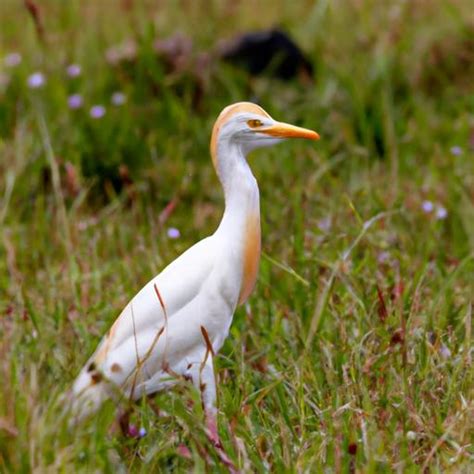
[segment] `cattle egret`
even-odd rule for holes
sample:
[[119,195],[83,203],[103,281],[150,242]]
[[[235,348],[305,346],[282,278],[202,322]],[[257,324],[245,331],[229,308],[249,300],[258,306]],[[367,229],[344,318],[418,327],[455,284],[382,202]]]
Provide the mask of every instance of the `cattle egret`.
[[118,401],[120,396],[134,400],[173,386],[181,378],[191,381],[200,391],[205,412],[207,435],[217,448],[221,448],[217,428],[216,385],[213,367],[213,357],[219,350],[228,334],[235,309],[246,301],[253,289],[257,277],[260,254],[260,218],[258,185],[246,160],[247,154],[254,149],[275,144],[287,138],[320,139],[316,132],[273,120],[261,107],[252,103],[241,102],[228,106],[220,114],[213,129],[210,147],[213,164],[223,188],[225,197],[225,209],[221,222],[214,234],[195,244],[170,264],[135,295],[118,317],[76,379],[72,389],[73,412],[77,420],[95,412],[108,397]]

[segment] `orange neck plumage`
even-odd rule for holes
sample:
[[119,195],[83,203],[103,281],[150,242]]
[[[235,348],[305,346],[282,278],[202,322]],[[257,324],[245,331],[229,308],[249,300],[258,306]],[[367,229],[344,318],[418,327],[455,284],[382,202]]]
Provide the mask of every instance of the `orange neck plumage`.
[[257,213],[248,215],[246,221],[243,254],[243,268],[241,289],[238,303],[243,304],[249,297],[255,285],[258,273],[259,267],[261,248],[260,215]]

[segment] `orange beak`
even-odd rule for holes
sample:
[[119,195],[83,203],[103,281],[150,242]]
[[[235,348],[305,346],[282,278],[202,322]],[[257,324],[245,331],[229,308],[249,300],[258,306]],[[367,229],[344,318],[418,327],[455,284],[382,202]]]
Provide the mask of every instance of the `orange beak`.
[[319,134],[315,131],[280,122],[276,122],[274,125],[258,130],[258,132],[263,133],[269,135],[273,137],[282,138],[302,138],[312,140],[319,140],[320,138]]

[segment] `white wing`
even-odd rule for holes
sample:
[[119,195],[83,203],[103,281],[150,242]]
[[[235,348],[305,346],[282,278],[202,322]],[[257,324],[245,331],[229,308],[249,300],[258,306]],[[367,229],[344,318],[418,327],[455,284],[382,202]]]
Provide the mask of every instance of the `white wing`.
[[[76,402],[80,399],[88,401],[90,405],[85,409],[81,408],[78,413],[83,414],[99,407],[103,400],[111,395],[103,379],[108,380],[134,399],[142,394],[135,389],[141,386],[145,392],[152,392],[151,388],[160,389],[160,373],[166,377],[165,364],[175,370],[177,363],[188,365],[194,349],[198,344],[201,354],[205,347],[201,326],[204,316],[212,324],[222,310],[232,315],[233,309],[230,305],[223,303],[219,295],[210,295],[208,288],[220,288],[214,284],[205,285],[209,279],[222,280],[222,274],[214,276],[219,252],[219,243],[214,235],[197,243],[175,260],[158,275],[145,285],[123,310],[75,381],[73,388],[73,396]],[[150,387],[150,381],[154,381]]]
[[[165,309],[168,322],[185,306],[197,296],[201,288],[211,273],[214,266],[214,258],[210,251],[212,237],[208,237],[194,245],[166,267],[163,271],[146,284],[127,305],[110,329],[108,336],[104,338],[97,352],[100,353],[101,347],[107,345],[109,339],[109,349],[113,349],[122,344],[124,340],[149,328],[160,327],[165,324]],[[157,291],[161,297],[160,301]]]

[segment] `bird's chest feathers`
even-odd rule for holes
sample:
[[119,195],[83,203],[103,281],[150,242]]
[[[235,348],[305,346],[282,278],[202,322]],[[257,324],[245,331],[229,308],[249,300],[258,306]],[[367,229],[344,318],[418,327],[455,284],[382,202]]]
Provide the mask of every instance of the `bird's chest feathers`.
[[260,218],[258,211],[247,215],[245,221],[243,238],[242,259],[242,276],[241,287],[239,297],[239,304],[244,303],[248,298],[254,288],[258,273],[261,249],[261,241]]

